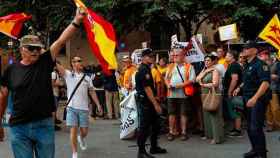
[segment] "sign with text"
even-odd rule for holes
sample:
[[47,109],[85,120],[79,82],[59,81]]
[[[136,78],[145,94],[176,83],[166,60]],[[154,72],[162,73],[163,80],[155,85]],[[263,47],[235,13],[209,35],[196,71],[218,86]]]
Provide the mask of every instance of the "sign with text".
[[219,27],[218,31],[219,29],[219,32],[220,40],[223,41],[234,39],[238,38],[237,28],[236,24],[230,24],[232,25],[228,25],[220,27]]
[[192,37],[191,41],[192,45],[192,49],[189,50],[186,54],[186,58],[187,62],[191,63],[203,61],[204,59],[204,54],[202,50],[201,49],[201,44],[197,42],[201,42],[199,41],[194,37]]

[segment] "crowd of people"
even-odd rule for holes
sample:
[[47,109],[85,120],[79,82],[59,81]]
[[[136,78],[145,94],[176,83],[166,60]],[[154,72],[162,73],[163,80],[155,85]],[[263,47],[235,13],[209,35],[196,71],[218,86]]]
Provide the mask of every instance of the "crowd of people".
[[[137,140],[139,148],[138,158],[153,158],[153,156],[147,153],[145,147],[145,142],[150,133],[149,128],[152,128],[150,154],[164,153],[168,151],[160,147],[157,141],[160,129],[168,129],[165,135],[170,142],[178,138],[183,141],[187,141],[193,134],[199,134],[201,139],[213,144],[222,144],[228,136],[237,138],[243,136],[246,128],[253,149],[244,155],[245,158],[266,158],[267,152],[263,128],[266,124],[266,131],[270,132],[280,128],[279,94],[280,86],[280,64],[278,55],[273,55],[266,49],[259,49],[255,42],[250,42],[245,45],[241,52],[230,50],[225,50],[223,46],[217,47],[216,51],[205,51],[204,61],[195,63],[189,63],[185,56],[186,50],[184,46],[177,45],[170,50],[168,57],[160,58],[157,64],[155,55],[151,49],[143,49],[141,56],[141,62],[134,63],[130,56],[123,56],[121,70],[111,70],[111,74],[104,74],[100,65],[93,68],[84,69],[82,57],[74,56],[71,60],[71,69],[69,70],[56,60],[57,55],[62,47],[78,29],[85,15],[78,11],[75,18],[49,50],[45,51],[41,42],[37,36],[27,35],[22,38],[20,44],[21,61],[9,66],[1,78],[0,109],[0,118],[3,118],[8,101],[10,132],[11,147],[16,158],[22,158],[33,157],[34,152],[37,157],[54,158],[54,129],[59,130],[61,121],[56,113],[62,93],[61,89],[66,89],[67,99],[65,114],[66,125],[70,128],[70,139],[72,151],[72,158],[78,158],[77,147],[78,141],[82,150],[87,150],[86,137],[88,133],[89,121],[89,116],[107,119],[121,119],[119,102],[132,92],[137,90],[136,99],[140,120]],[[163,127],[159,127],[158,119],[167,118]],[[0,142],[3,138],[3,129],[0,128]],[[166,117],[158,117],[162,114]],[[55,115],[55,120],[51,117]]]
[[[247,158],[256,157],[266,157],[267,152],[263,130],[265,126],[267,132],[279,129],[279,120],[280,116],[279,105],[279,85],[280,66],[278,54],[272,54],[267,49],[258,47],[257,43],[251,41],[245,45],[241,52],[230,50],[226,50],[221,46],[215,51],[205,53],[204,63],[188,63],[185,54],[185,47],[171,48],[169,55],[169,60],[165,58],[161,58],[157,64],[155,61],[155,55],[150,56],[152,61],[150,64],[151,77],[153,81],[155,99],[167,113],[165,114],[168,118],[166,125],[168,128],[167,140],[172,141],[178,137],[183,141],[188,140],[192,134],[200,134],[202,139],[207,141],[211,144],[220,144],[226,141],[226,137],[241,138],[244,134],[246,128],[252,145],[252,150],[243,156]],[[140,70],[141,65],[133,64],[131,59],[127,56],[123,56],[123,62],[125,66],[123,73],[122,92],[129,93],[134,90],[142,92],[141,90],[137,90],[137,81],[134,81],[135,76]],[[146,91],[146,99],[151,101],[148,103],[139,103],[153,105],[157,111],[156,106]],[[146,86],[145,84],[140,82],[141,85]]]

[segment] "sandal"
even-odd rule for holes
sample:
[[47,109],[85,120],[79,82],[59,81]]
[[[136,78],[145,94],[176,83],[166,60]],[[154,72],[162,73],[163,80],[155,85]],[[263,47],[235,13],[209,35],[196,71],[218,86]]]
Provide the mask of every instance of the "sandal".
[[188,135],[186,134],[182,134],[180,139],[183,141],[185,141],[189,139]]
[[169,133],[167,136],[167,138],[169,141],[173,141],[175,136],[173,134]]

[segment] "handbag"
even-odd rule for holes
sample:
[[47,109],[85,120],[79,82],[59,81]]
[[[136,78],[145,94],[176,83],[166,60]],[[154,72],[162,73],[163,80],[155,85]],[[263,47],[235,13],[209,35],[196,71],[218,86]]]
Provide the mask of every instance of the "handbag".
[[[184,87],[184,92],[186,96],[193,96],[194,92],[194,88],[192,84],[188,85]],[[177,65],[176,67],[178,72],[183,83],[184,83],[184,80],[180,71]],[[186,69],[186,73],[188,73],[189,69],[189,67],[188,69],[186,65],[185,64]],[[188,74],[187,77],[189,76]]]
[[85,73],[75,87],[70,96],[66,104],[64,109],[63,120],[66,120],[67,111],[67,107],[74,95],[80,85],[84,79],[86,75]]
[[206,96],[204,96],[203,104],[203,108],[205,111],[212,112],[216,112],[218,109],[221,103],[222,99],[222,95],[216,92],[216,90],[213,86],[207,95],[206,93]]

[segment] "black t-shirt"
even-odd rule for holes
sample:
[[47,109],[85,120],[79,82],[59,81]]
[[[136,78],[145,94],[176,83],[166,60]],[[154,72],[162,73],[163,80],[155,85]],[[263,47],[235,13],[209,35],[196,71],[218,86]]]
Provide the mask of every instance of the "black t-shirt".
[[144,87],[151,87],[151,88],[155,94],[155,92],[154,83],[149,65],[143,64],[141,64],[137,72],[135,77],[136,87],[137,94],[142,95],[146,97],[147,97],[145,91],[144,92]]
[[12,94],[13,109],[12,114],[10,120],[10,125],[14,125],[18,124],[27,123],[33,121],[41,120],[52,116],[52,114],[55,110],[54,98],[52,89],[51,78],[51,74],[53,70],[55,63],[51,56],[50,51],[47,51],[39,57],[38,61],[31,65],[24,65],[19,62],[8,66],[3,75],[2,80],[2,86],[7,87]]
[[231,64],[228,67],[227,72],[226,70],[225,75],[223,83],[224,89],[224,93],[227,94],[227,92],[230,86],[231,81],[231,77],[233,74],[237,74],[238,76],[238,83],[235,88],[241,84],[242,80],[242,69],[240,65],[237,63],[235,62]]
[[111,75],[104,75],[104,89],[110,92],[117,92],[118,90],[118,86],[115,74],[115,70],[114,72],[113,70]]

